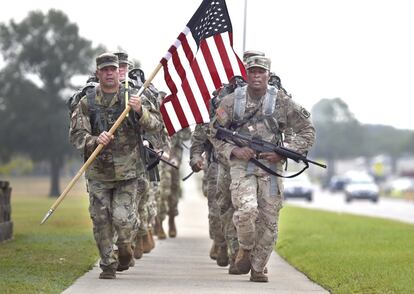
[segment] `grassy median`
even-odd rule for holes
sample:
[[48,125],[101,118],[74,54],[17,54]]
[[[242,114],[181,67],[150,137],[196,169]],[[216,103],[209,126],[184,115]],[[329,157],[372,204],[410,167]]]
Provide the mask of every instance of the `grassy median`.
[[17,195],[12,194],[12,220],[14,224],[14,239],[5,243],[0,244],[0,293],[60,293],[76,280],[80,276],[92,267],[99,256],[93,239],[91,222],[89,217],[87,196],[78,196],[68,195],[55,212],[46,223],[40,226],[40,222],[45,214],[56,199],[37,195]]
[[381,219],[307,209],[287,206],[281,212],[279,239],[277,246],[277,252],[296,268],[303,272],[311,279],[333,293],[412,293],[414,286],[414,225]]

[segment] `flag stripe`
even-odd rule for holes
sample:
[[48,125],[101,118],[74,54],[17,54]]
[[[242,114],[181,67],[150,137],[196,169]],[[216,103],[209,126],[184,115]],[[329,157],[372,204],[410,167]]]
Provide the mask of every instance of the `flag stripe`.
[[182,40],[182,44],[184,52],[185,52],[189,62],[194,78],[197,84],[205,105],[208,109],[208,102],[210,98],[210,93],[202,74],[199,66],[197,61],[194,57],[193,51],[191,49],[187,38],[184,39],[186,40]]
[[[168,134],[173,134],[175,130],[181,126],[180,122],[179,122],[175,112],[174,113],[173,108],[171,112],[172,103],[169,101],[163,103],[162,107],[160,107],[160,111],[163,118],[163,121],[166,128],[168,132]],[[172,122],[173,119],[176,126],[175,128]]]
[[222,85],[223,81],[228,81],[223,62],[223,60],[221,60],[220,54],[216,43],[214,39],[214,37],[211,37],[205,40],[209,46],[210,52],[212,57],[215,62],[216,69],[220,79],[220,86]]
[[201,50],[209,72],[212,78],[214,85],[215,89],[218,89],[221,85],[222,84],[217,69],[215,62],[211,54],[211,52],[206,40],[202,40],[200,43],[200,48]]
[[[181,104],[184,105],[188,103],[188,107],[186,106],[186,114],[188,114],[187,109],[189,107],[195,119],[190,119],[191,123],[198,121],[202,119],[195,100],[194,95],[190,86],[188,82],[187,73],[182,64],[181,59],[179,54],[174,54],[172,58],[175,69],[177,74],[181,81],[181,86],[183,90],[185,96],[183,99],[179,99]],[[176,95],[180,98],[183,97],[180,95]],[[181,48],[177,51],[179,51],[183,48]]]
[[230,78],[236,75],[242,76],[246,76],[246,72],[244,66],[242,62],[237,56],[234,51],[232,47],[232,42],[231,33],[227,33],[229,34],[222,34],[223,42],[224,45],[226,49],[227,55],[229,59],[231,64],[231,68],[234,72],[232,76]]

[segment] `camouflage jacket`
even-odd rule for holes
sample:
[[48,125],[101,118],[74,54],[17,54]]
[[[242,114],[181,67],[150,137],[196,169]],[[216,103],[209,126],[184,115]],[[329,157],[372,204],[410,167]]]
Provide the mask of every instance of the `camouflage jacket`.
[[[138,114],[131,110],[129,117],[125,119],[114,133],[114,138],[99,154],[86,171],[86,178],[91,179],[105,181],[113,181],[124,180],[138,177],[143,173],[144,167],[141,156],[142,152],[142,147],[139,143],[141,140],[140,135],[143,130],[153,132],[161,130],[162,126],[162,122],[159,113],[145,95],[141,95],[142,101],[142,113],[139,117]],[[91,123],[91,115],[87,95],[80,100],[71,116],[71,122],[69,136],[71,144],[83,153],[85,159],[88,158],[98,145],[97,138],[100,132],[95,130]],[[111,117],[114,111],[124,107],[123,100],[122,89],[108,102],[104,101],[102,93],[99,86],[96,89],[95,104],[105,110],[101,115],[108,121],[107,131],[113,125],[118,117]]]
[[184,145],[184,141],[189,140],[191,136],[191,132],[190,128],[185,128],[187,129],[183,129],[176,133],[171,137],[171,152],[170,157],[177,165],[181,164]]
[[[308,151],[314,143],[315,135],[315,130],[311,121],[309,112],[299,105],[294,102],[291,98],[282,91],[277,92],[275,107],[272,115],[277,121],[280,134],[276,134],[271,130],[263,119],[264,114],[262,108],[257,108],[259,104],[261,106],[266,95],[256,100],[250,97],[246,90],[246,97],[245,118],[256,111],[254,115],[243,125],[237,129],[238,133],[261,137],[263,140],[274,143],[278,143],[281,134],[284,138],[284,146],[300,153],[304,153]],[[228,129],[233,121],[235,94],[232,93],[223,98],[216,112],[216,116],[212,122],[212,126],[216,123]],[[219,153],[219,157],[230,163],[232,149],[235,148],[235,145],[216,139],[212,139],[215,149]],[[282,170],[282,162],[278,166],[278,170]]]
[[191,137],[190,158],[190,166],[193,166],[200,160],[204,161],[202,154],[205,153],[205,157],[207,161],[207,164],[210,164],[211,162],[216,160],[216,155],[212,144],[209,137],[210,132],[209,127],[211,126],[207,123],[208,124],[200,124],[196,125]]

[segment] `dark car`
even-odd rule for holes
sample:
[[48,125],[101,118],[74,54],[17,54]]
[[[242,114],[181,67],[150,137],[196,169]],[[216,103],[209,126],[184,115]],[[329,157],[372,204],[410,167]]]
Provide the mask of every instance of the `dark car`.
[[284,197],[285,199],[292,198],[303,198],[310,202],[313,198],[313,194],[314,190],[313,186],[309,179],[306,175],[303,174],[299,176],[294,178],[284,180]]
[[333,176],[330,181],[328,187],[331,193],[332,192],[339,192],[343,191],[347,181],[347,178],[343,176],[335,175],[337,176]]

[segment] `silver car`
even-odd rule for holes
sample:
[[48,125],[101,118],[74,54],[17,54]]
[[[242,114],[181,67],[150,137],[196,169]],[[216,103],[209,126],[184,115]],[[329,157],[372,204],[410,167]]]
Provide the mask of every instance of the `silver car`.
[[308,202],[312,201],[313,197],[314,188],[312,184],[306,174],[302,174],[294,178],[289,178],[284,180],[284,197],[285,199],[292,198],[305,198]]
[[344,188],[345,196],[345,201],[348,202],[352,201],[354,199],[368,199],[376,203],[379,199],[379,194],[380,190],[378,185],[374,181],[373,177],[365,173],[353,173],[347,175],[347,179],[346,184]]

